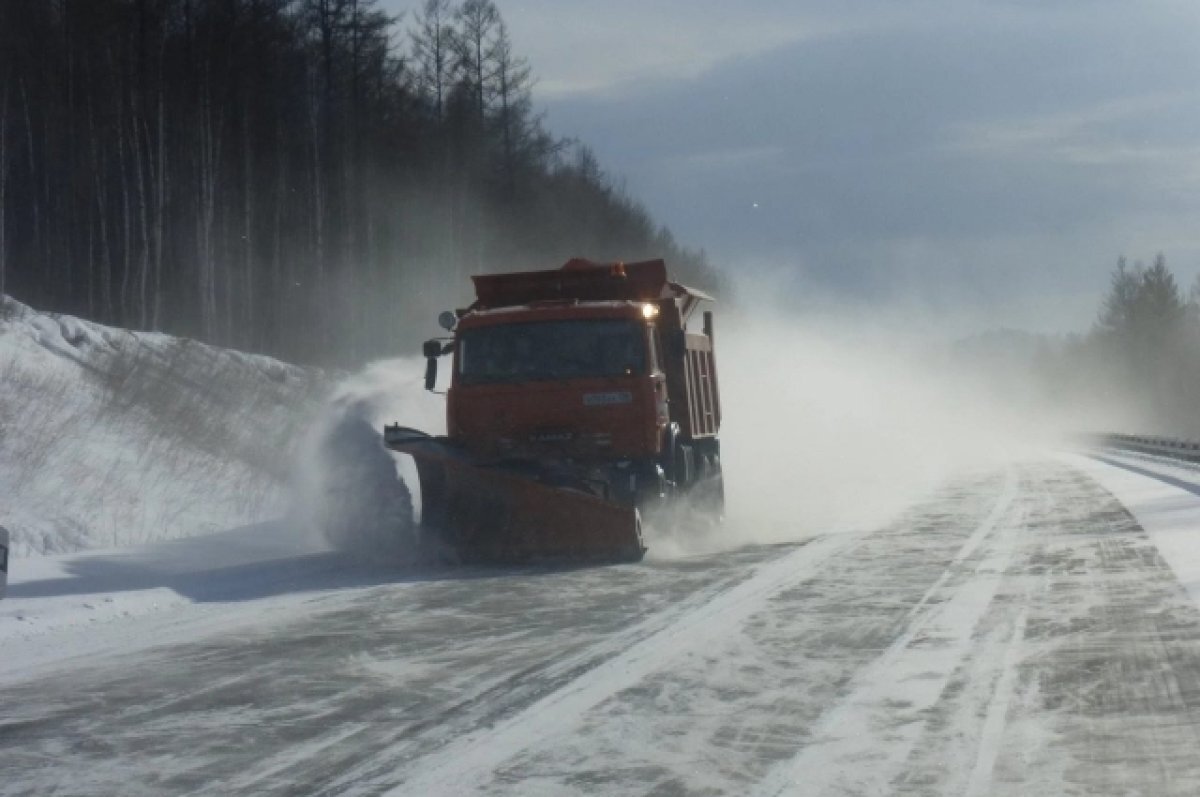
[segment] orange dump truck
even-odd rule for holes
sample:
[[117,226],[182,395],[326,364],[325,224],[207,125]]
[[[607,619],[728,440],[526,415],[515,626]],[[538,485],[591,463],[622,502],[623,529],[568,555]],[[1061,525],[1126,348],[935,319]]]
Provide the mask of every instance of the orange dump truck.
[[670,281],[663,260],[601,264],[575,258],[559,269],[473,277],[477,299],[468,308],[442,314],[441,323],[453,336],[425,342],[427,389],[435,389],[439,357],[453,357],[447,399],[447,436],[435,437],[397,425],[384,427],[385,446],[413,456],[421,483],[422,539],[458,560],[508,561],[538,559],[638,560],[646,550],[641,531],[642,512],[680,502],[719,518],[724,501],[719,436],[721,417],[711,312],[703,312],[702,332],[688,331],[688,321],[709,295]]

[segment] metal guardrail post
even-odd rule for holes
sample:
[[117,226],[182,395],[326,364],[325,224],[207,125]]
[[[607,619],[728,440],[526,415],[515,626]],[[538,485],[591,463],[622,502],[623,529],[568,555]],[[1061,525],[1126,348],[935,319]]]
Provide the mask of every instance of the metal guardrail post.
[[8,577],[10,536],[8,530],[0,525],[0,598],[5,597]]

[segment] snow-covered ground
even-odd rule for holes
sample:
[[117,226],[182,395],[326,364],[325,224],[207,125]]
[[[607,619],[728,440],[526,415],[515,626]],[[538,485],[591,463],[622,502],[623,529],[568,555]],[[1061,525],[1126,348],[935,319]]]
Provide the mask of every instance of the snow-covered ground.
[[321,548],[298,549],[286,526],[272,525],[128,549],[47,558],[18,576],[0,610],[0,794],[799,794],[1012,795],[1200,793],[1200,547],[1200,495],[1184,488],[1177,467],[1125,456],[1035,458],[959,477],[891,522],[783,544],[604,568],[422,571],[366,564]]
[[14,569],[21,571],[29,554],[65,552],[221,531],[278,515],[288,491],[294,451],[325,387],[323,375],[267,358],[219,349],[189,340],[111,328],[70,317],[37,312],[7,297],[0,296],[0,523],[13,533]]
[[[378,446],[378,423],[399,418],[435,430],[441,404],[416,389],[420,363],[380,364],[327,392],[318,373],[162,336],[136,334],[42,314],[6,300],[0,322],[0,521],[18,537],[8,598],[0,601],[0,795],[442,794],[1195,795],[1200,786],[1200,467],[1131,453],[1021,455],[1003,464],[992,458],[908,478],[881,502],[889,511],[849,513],[855,521],[823,525],[812,511],[764,532],[745,514],[723,527],[728,540],[661,545],[641,564],[582,569],[418,569],[372,546],[337,552],[295,519],[297,504],[344,520],[353,534],[379,518],[351,516],[331,499],[396,468]],[[770,505],[783,508],[833,480],[811,477],[831,462],[814,455],[807,470],[777,469]],[[836,472],[843,491],[887,490],[882,467]],[[327,458],[368,467],[330,468]]]

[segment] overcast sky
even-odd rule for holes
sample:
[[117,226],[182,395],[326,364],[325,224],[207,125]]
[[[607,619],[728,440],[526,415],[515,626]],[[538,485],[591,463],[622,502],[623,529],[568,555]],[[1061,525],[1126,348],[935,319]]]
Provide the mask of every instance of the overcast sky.
[[[867,304],[902,299],[978,328],[1003,325],[1048,330],[1086,329],[1118,254],[1149,261],[1161,249],[1186,288],[1200,269],[1200,3],[1195,0],[853,0],[758,0],[749,5],[698,0],[647,3],[630,0],[497,0],[517,46],[539,78],[534,97],[552,133],[580,138],[595,150],[602,165],[687,245],[704,247],[725,270],[767,276],[782,290]],[[416,6],[405,0],[384,0],[397,10]]]

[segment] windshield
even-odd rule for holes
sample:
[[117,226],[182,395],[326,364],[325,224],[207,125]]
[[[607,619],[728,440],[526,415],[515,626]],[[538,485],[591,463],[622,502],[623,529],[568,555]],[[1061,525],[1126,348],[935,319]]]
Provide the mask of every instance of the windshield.
[[633,321],[613,319],[590,319],[565,321],[521,323],[482,327],[464,331],[460,337],[458,363],[460,383],[477,384],[636,375],[646,372],[645,334],[642,326]]

